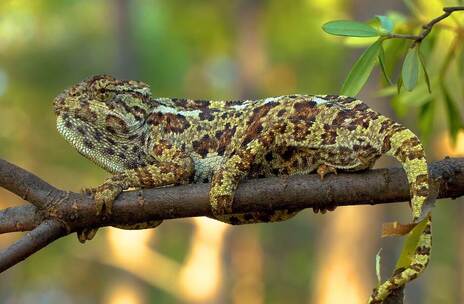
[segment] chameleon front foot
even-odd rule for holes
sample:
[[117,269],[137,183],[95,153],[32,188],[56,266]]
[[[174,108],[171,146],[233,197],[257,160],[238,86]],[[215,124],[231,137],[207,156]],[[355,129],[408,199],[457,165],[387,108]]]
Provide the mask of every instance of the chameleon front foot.
[[[93,188],[84,188],[80,191],[84,194],[92,196],[94,198],[96,207],[96,215],[98,216],[103,213],[111,214],[113,202],[118,195],[122,192],[122,188],[117,185],[109,184],[110,183],[105,183],[100,186]],[[97,232],[99,228],[86,228],[77,232],[79,242],[84,243],[93,239]]]
[[84,244],[87,241],[89,241],[93,239],[96,234],[98,230],[98,228],[86,228],[79,231],[77,233],[78,239],[80,243]]
[[112,210],[112,206],[114,201],[118,195],[122,192],[123,188],[117,185],[109,184],[104,184],[95,188],[85,188],[81,191],[85,194],[91,195],[95,199],[96,209],[97,210],[96,214],[99,215],[103,213],[111,214]]

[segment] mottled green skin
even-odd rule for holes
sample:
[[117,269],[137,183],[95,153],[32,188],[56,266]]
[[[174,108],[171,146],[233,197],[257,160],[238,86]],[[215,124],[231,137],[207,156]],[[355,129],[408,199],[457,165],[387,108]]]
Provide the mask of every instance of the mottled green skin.
[[[93,77],[66,90],[56,98],[54,104],[59,132],[82,154],[113,174],[100,186],[90,190],[95,196],[98,212],[105,206],[107,212],[111,212],[111,204],[120,192],[131,187],[155,187],[195,182],[211,182],[210,201],[215,218],[233,224],[274,221],[287,219],[297,213],[291,210],[241,214],[233,214],[233,196],[241,179],[277,175],[305,174],[317,171],[322,177],[326,172],[364,170],[372,167],[377,159],[384,154],[391,155],[401,162],[406,172],[410,185],[413,218],[414,222],[421,217],[421,210],[429,191],[427,165],[421,143],[411,131],[374,111],[362,102],[349,97],[328,95],[294,95],[275,97],[258,100],[228,101],[152,98],[148,85],[135,81],[122,81],[105,75]],[[380,289],[373,301],[386,296],[390,291]],[[412,270],[410,277],[417,276],[418,271]]]

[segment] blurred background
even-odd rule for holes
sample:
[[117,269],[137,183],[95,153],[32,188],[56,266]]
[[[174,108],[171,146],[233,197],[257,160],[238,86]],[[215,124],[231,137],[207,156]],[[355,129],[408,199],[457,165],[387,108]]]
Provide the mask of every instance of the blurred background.
[[[0,157],[33,172],[57,187],[74,191],[101,183],[107,174],[82,157],[57,134],[52,99],[65,88],[92,75],[106,73],[120,78],[142,80],[150,85],[154,96],[218,99],[256,98],[295,93],[336,94],[360,50],[343,44],[340,39],[325,34],[320,28],[323,23],[336,19],[366,20],[394,9],[408,16],[407,1],[323,0],[223,0],[209,1],[189,0],[89,1],[1,0],[0,5]],[[389,275],[400,249],[401,241],[397,239],[380,239],[381,224],[386,221],[410,219],[407,203],[386,206],[344,207],[325,215],[314,214],[308,209],[289,222],[234,227],[203,218],[166,221],[155,230],[127,231],[111,228],[100,229],[95,239],[82,246],[74,235],[58,240],[0,276],[0,303],[104,303],[108,304],[181,303],[364,303],[375,284],[375,253],[382,247],[384,278]],[[434,248],[432,260],[426,273],[406,290],[408,303],[464,303],[464,240],[460,231],[464,231],[462,199],[453,201],[441,200],[434,211]],[[450,144],[444,121],[439,116],[427,147],[429,160],[464,154],[464,134],[459,134],[456,147]],[[382,113],[395,117],[388,99],[377,96],[379,85],[375,75],[359,96]],[[20,199],[0,188],[0,207],[5,208],[23,203]],[[443,0],[420,1],[429,17],[439,15]],[[22,234],[0,235],[0,249],[6,247]],[[399,120],[416,131],[417,122],[412,114]],[[385,158],[377,166],[399,165]]]

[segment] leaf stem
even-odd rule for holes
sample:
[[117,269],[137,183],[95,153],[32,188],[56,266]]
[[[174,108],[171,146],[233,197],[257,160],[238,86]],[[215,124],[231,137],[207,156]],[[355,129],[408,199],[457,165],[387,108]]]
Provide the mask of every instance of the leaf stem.
[[426,24],[422,26],[423,31],[419,35],[403,34],[396,34],[392,33],[384,36],[385,39],[393,39],[397,38],[402,39],[407,39],[414,40],[410,48],[414,48],[417,44],[421,43],[424,38],[430,33],[434,25],[438,23],[448,17],[454,12],[459,11],[464,11],[464,6],[457,6],[453,7],[447,7],[443,8],[443,14],[433,19]]

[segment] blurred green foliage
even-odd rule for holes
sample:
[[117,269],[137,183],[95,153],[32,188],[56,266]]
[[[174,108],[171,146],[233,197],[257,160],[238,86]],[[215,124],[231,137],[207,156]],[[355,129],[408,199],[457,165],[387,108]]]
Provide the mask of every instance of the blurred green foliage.
[[[321,28],[327,33],[338,36],[359,37],[378,37],[378,40],[366,49],[353,66],[341,89],[341,94],[352,96],[357,95],[367,81],[374,67],[378,62],[388,86],[392,86],[382,45],[390,43],[392,39],[401,39],[408,48],[404,53],[401,46],[395,45],[387,50],[394,53],[394,59],[388,63],[390,71],[399,66],[401,71],[397,78],[397,95],[395,101],[395,108],[398,114],[406,112],[409,107],[418,105],[417,99],[422,100],[419,116],[419,124],[423,139],[428,139],[433,129],[433,110],[439,101],[443,104],[447,113],[449,134],[456,145],[458,132],[464,128],[464,122],[458,106],[458,100],[462,100],[464,89],[462,85],[464,77],[461,73],[457,73],[453,66],[461,67],[464,50],[460,46],[463,36],[464,7],[460,1],[440,1],[443,6],[442,11],[433,17],[425,13],[424,7],[429,3],[416,3],[412,1],[404,1],[413,14],[410,18],[402,17],[400,12],[392,11],[388,16],[378,16],[368,23],[346,20],[336,20],[325,23]],[[426,65],[427,59],[433,58],[438,49],[445,52],[444,60],[438,65],[439,70],[430,77]],[[423,71],[423,82],[412,100],[407,92],[401,95],[402,86],[410,93],[417,87],[420,69]],[[450,92],[449,87],[458,85],[459,95]],[[431,81],[439,92],[432,95]],[[391,87],[383,92],[394,93]],[[403,53],[404,60],[396,55]],[[424,39],[428,39],[424,47],[422,47]],[[447,44],[443,46],[443,40],[447,40]],[[424,83],[427,87],[426,93],[423,87]]]

